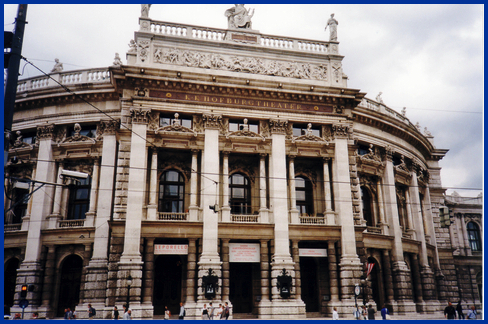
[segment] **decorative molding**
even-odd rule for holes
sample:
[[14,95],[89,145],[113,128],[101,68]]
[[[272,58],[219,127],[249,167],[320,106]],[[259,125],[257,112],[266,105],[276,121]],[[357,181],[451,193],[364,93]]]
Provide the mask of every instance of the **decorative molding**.
[[263,141],[266,141],[265,137],[257,133],[253,132],[249,130],[248,120],[246,117],[243,122],[244,122],[243,129],[241,130],[229,133],[226,134],[226,138],[229,139],[229,137],[246,137],[259,138]]
[[348,124],[333,124],[332,127],[332,132],[334,137],[337,138],[348,138],[352,133],[352,126]]
[[191,133],[195,137],[197,136],[197,132],[193,130],[181,125],[181,120],[179,120],[179,114],[175,112],[174,117],[173,124],[162,127],[159,128],[155,130],[155,134],[159,133],[170,132],[174,132]]
[[292,143],[295,143],[297,141],[307,141],[323,143],[323,144],[327,145],[329,144],[325,139],[312,134],[312,128],[311,130],[312,125],[310,122],[307,126],[306,134],[298,137],[294,137],[292,140]]
[[92,138],[82,135],[80,133],[82,129],[80,124],[79,123],[75,123],[74,127],[74,131],[75,131],[74,135],[66,138],[59,143],[58,144],[59,147],[61,144],[79,142],[79,143],[84,142],[88,142],[92,144],[96,144],[96,140]]
[[[191,67],[257,74],[285,77],[301,79],[328,80],[328,64],[316,64],[268,60],[259,58],[242,56],[228,56],[211,53],[205,53],[194,51],[188,51],[175,48],[168,49],[160,48],[155,48],[153,58],[155,63],[171,64],[180,65]],[[338,81],[342,76],[341,63],[333,63],[334,75]],[[138,46],[141,47],[141,41]]]
[[139,40],[137,45],[138,47],[138,55],[140,58],[143,63],[147,58],[149,53],[149,51],[150,41],[148,40]]
[[120,121],[111,119],[112,120],[101,120],[99,123],[97,130],[97,138],[102,136],[105,135],[114,135],[119,128],[120,126]]
[[394,148],[388,145],[385,148],[386,156],[386,160],[390,162],[393,162],[393,156],[395,152]]
[[22,137],[21,131],[16,131],[16,133],[17,137],[12,146],[12,148],[16,149],[23,148],[31,149],[34,147],[30,144],[26,143],[22,141],[23,135]]

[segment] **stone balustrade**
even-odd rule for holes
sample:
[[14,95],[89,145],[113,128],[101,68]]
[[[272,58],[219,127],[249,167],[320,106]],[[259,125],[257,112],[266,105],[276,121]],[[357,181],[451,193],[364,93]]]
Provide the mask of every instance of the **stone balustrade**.
[[21,80],[18,81],[17,94],[34,90],[40,90],[44,88],[59,87],[56,81],[63,85],[69,86],[72,85],[92,83],[110,83],[110,74],[108,68],[100,68],[81,70],[68,71],[57,73],[51,73],[49,77],[45,75]]
[[412,127],[416,127],[409,121],[409,119],[396,111],[388,107],[384,104],[364,97],[358,106],[364,108],[384,114],[396,119],[397,119]]
[[4,227],[4,232],[7,232],[20,231],[21,229],[22,224],[18,223],[20,224],[5,224]]
[[325,225],[326,223],[326,218],[322,216],[299,216],[300,222],[300,224],[321,225]]
[[379,234],[383,234],[382,229],[380,227],[376,227],[368,226],[367,228],[367,232],[370,233]]
[[80,227],[84,227],[85,220],[83,219],[77,219],[75,220],[60,220],[59,219],[57,228],[69,228]]
[[176,213],[160,212],[159,215],[158,219],[164,221],[188,221],[188,213]]
[[[226,41],[227,29],[221,29],[195,26],[191,25],[185,25],[160,21],[150,20],[150,32],[156,34],[168,36],[213,41],[222,42]],[[310,52],[318,54],[329,54],[330,42],[325,42],[285,37],[279,36],[265,35],[257,33],[256,34],[259,46],[270,48],[276,48],[282,50],[289,50],[306,52]],[[253,30],[236,30],[239,32],[254,34]],[[337,54],[336,50],[333,54]]]
[[247,215],[235,214],[231,214],[231,220],[232,222],[243,223],[259,223],[259,215]]

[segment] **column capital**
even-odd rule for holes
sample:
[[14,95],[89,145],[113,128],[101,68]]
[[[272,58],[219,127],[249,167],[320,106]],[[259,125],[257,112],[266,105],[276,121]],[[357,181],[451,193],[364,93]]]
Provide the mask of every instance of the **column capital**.
[[55,125],[53,124],[47,124],[49,125],[45,125],[39,126],[37,128],[37,135],[36,135],[38,139],[53,139],[54,135]]
[[151,111],[150,109],[139,108],[131,107],[130,110],[130,114],[132,119],[132,123],[145,124],[147,124],[149,120],[149,115]]
[[220,128],[222,121],[222,117],[221,115],[207,114],[203,114],[202,117],[203,123],[204,121],[204,128],[209,129],[220,129]]
[[296,157],[296,155],[290,154],[292,155],[288,155],[288,158],[290,162],[294,161],[294,160]]
[[386,160],[390,162],[394,161],[393,160],[393,156],[395,152],[394,148],[388,145],[385,148],[386,156]]
[[111,119],[109,120],[102,120],[99,122],[98,129],[98,136],[105,135],[114,135],[117,130],[119,129],[120,121]]
[[345,124],[341,123],[339,124],[333,124],[332,127],[332,132],[334,137],[337,138],[348,138],[353,132],[353,128],[351,124]]
[[288,121],[286,120],[274,119],[270,119],[269,121],[269,125],[271,134],[278,134],[285,135],[288,125]]
[[322,157],[322,161],[325,163],[329,163],[330,162],[332,158],[330,157]]

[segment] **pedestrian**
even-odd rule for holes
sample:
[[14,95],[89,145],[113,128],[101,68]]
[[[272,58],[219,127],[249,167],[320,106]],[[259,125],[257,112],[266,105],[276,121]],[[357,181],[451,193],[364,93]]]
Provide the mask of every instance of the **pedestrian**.
[[118,320],[119,318],[119,312],[117,306],[114,306],[113,314],[113,318],[114,320]]
[[14,318],[12,319],[17,320],[21,320],[21,314],[19,313],[15,313]]
[[332,319],[335,320],[339,320],[339,316],[337,311],[337,307],[335,307],[333,308]]
[[456,308],[458,319],[465,319],[465,317],[463,313],[463,310],[461,305],[461,301],[460,299],[456,307]]
[[212,306],[212,302],[210,302],[209,305],[208,312],[209,316],[209,320],[213,320],[214,314],[214,307]]
[[88,304],[88,315],[90,320],[92,320],[96,314],[96,312],[95,308],[93,308],[91,304]]
[[186,315],[186,313],[184,305],[181,301],[180,304],[179,318],[177,319],[183,320]]
[[370,305],[369,303],[369,307],[367,313],[368,311],[368,320],[375,320],[375,314],[376,312],[371,303]]
[[164,320],[169,320],[171,315],[171,313],[167,306],[165,306],[165,309]]
[[128,320],[131,320],[132,319],[131,314],[131,309],[128,309],[127,312]]
[[38,319],[39,317],[39,316],[38,312],[34,312],[32,316],[32,319]]
[[367,320],[368,316],[368,311],[365,305],[363,305],[361,311],[361,315],[362,313],[363,320]]
[[73,319],[73,313],[69,307],[68,309],[68,319],[71,320]]
[[381,315],[383,320],[387,320],[389,316],[389,311],[387,307],[385,306],[387,305],[383,305],[383,308],[381,310]]
[[206,305],[207,304],[204,304],[202,310],[201,315],[202,313],[202,320],[207,320],[209,319],[208,312]]
[[217,314],[217,319],[221,320],[222,318],[223,309],[222,304],[218,304],[220,305],[218,306],[216,316]]
[[453,307],[451,302],[449,302],[447,307],[445,308],[444,312],[445,318],[450,319],[455,319],[456,317],[456,311],[454,307]]
[[225,302],[224,313],[223,311],[223,316],[225,320],[229,320],[228,319],[230,315],[230,309],[228,305],[228,302]]
[[470,307],[472,308],[468,310],[467,315],[467,319],[470,320],[476,320],[477,318],[477,313],[474,305]]
[[69,319],[68,309],[66,307],[64,310],[64,319]]

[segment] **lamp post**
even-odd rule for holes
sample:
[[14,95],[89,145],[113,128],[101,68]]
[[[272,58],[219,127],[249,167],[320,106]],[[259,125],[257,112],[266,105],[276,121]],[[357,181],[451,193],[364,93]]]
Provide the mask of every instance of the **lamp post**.
[[130,290],[131,288],[132,278],[130,274],[129,275],[127,278],[127,298],[126,302],[127,310],[128,312],[130,300]]
[[367,282],[365,277],[363,276],[361,276],[360,280],[362,293],[363,305],[364,307],[366,303],[365,296],[365,290],[366,284]]

